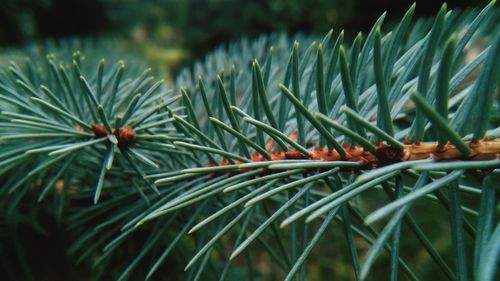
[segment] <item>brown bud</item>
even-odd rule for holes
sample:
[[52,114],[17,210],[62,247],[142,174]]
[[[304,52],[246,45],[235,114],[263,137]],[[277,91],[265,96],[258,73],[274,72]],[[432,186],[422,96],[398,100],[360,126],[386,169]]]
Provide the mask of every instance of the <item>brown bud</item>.
[[130,127],[119,128],[115,134],[116,135],[118,142],[118,146],[121,148],[125,148],[132,144],[135,140],[136,139],[136,135],[132,128]]
[[285,158],[288,159],[307,159],[308,157],[308,156],[303,154],[300,152],[296,150],[290,150],[286,152],[285,153]]
[[94,134],[94,138],[102,138],[107,136],[108,134],[107,130],[106,129],[103,125],[99,124],[92,124],[92,130]]

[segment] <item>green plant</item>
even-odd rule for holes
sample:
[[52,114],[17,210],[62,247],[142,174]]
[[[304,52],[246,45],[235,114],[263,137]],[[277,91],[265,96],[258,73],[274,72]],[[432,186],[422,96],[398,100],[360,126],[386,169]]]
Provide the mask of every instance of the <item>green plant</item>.
[[[179,75],[174,92],[152,78],[149,71],[125,70],[122,61],[112,67],[97,57],[84,60],[79,52],[70,61],[58,63],[55,55],[42,62],[28,62],[23,68],[14,62],[1,76],[0,170],[2,215],[8,225],[34,221],[30,214],[42,210],[58,217],[74,239],[69,251],[80,261],[89,260],[96,268],[98,278],[171,279],[161,268],[174,250],[186,270],[184,280],[259,279],[256,253],[266,252],[276,270],[269,273],[270,279],[305,280],[306,263],[319,243],[330,245],[329,237],[339,237],[334,230],[340,230],[353,271],[341,278],[367,279],[371,271],[385,280],[429,278],[428,273],[452,280],[493,280],[500,251],[498,213],[499,154],[498,103],[497,99],[499,47],[498,12],[493,1],[481,11],[452,12],[444,5],[431,23],[410,28],[414,4],[393,31],[382,33],[383,14],[365,38],[360,32],[349,47],[343,41],[343,31],[335,39],[332,32],[302,51],[297,41],[292,43],[278,36],[217,50],[199,64]],[[435,231],[423,222],[433,207],[418,205],[425,200],[436,208],[433,215],[449,224],[451,247],[442,251],[429,238]],[[429,271],[417,270],[403,234],[417,238],[419,244],[410,246],[430,256]],[[388,252],[381,272],[372,266],[383,250]],[[52,209],[45,204],[34,205],[32,198],[50,200],[56,203]],[[360,264],[360,246],[371,245]],[[471,59],[463,55],[478,50],[478,54]]]

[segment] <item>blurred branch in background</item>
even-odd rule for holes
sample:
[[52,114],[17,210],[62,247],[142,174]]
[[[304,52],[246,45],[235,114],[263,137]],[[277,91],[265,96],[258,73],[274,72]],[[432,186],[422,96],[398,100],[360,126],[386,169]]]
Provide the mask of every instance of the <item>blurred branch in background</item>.
[[[182,66],[200,57],[216,46],[243,37],[253,38],[263,33],[284,32],[291,34],[302,32],[310,34],[323,34],[331,28],[342,26],[348,38],[355,35],[354,31],[367,30],[380,14],[389,8],[391,12],[387,20],[400,18],[412,1],[408,0],[351,1],[335,0],[255,0],[251,1],[239,0],[87,0],[83,1],[51,0],[2,0],[0,4],[0,46],[12,46],[36,40],[74,36],[86,36],[97,37],[102,36],[125,37],[138,50],[142,53],[148,62],[159,67],[168,79]],[[438,9],[441,1],[418,1],[417,16],[429,15]],[[485,4],[482,0],[454,0],[447,1],[450,8]]]

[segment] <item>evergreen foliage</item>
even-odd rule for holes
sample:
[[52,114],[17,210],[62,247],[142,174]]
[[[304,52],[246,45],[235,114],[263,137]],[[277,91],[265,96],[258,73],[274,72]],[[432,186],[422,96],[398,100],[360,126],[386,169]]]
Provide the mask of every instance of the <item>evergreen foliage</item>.
[[[360,32],[350,45],[344,42],[344,32],[330,32],[320,40],[302,37],[291,40],[279,35],[263,37],[251,43],[245,40],[217,50],[179,75],[173,88],[155,79],[139,60],[101,60],[101,54],[88,49],[68,55],[64,48],[47,47],[48,56],[32,55],[23,62],[16,57],[0,74],[0,216],[5,233],[23,223],[38,228],[37,213],[53,215],[73,240],[68,252],[79,262],[88,261],[95,267],[95,278],[167,280],[172,277],[162,269],[168,261],[184,265],[186,272],[178,280],[259,280],[254,248],[267,253],[272,261],[273,279],[307,280],[307,263],[321,245],[342,244],[352,263],[352,273],[343,277],[362,281],[371,275],[387,280],[419,280],[429,277],[424,270],[415,267],[413,253],[407,252],[407,239],[419,244],[417,248],[429,256],[438,275],[451,280],[494,280],[500,253],[498,211],[498,195],[500,159],[498,77],[500,35],[497,10],[494,0],[481,11],[454,12],[443,6],[432,21],[412,23],[414,4],[393,30],[383,30],[384,13],[366,36]],[[453,253],[449,257],[431,241],[433,227],[426,224],[426,210],[421,203],[433,205],[448,222]],[[375,270],[376,261],[385,251],[383,270]],[[107,49],[103,53],[115,57],[122,53]],[[370,248],[362,254],[361,245]]]

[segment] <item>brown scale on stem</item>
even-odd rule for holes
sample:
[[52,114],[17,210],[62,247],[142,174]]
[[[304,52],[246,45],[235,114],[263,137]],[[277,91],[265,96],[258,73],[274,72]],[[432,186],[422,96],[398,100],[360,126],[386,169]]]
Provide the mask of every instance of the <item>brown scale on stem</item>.
[[92,130],[94,134],[94,138],[100,138],[107,137],[109,133],[108,132],[104,126],[100,124],[92,124]]
[[[430,158],[436,161],[446,161],[459,160],[463,161],[478,160],[489,160],[500,159],[500,138],[488,140],[474,140],[466,143],[470,150],[470,154],[465,156],[452,144],[447,144],[440,146],[436,143],[426,143],[416,142],[412,144],[405,141],[402,149],[395,148],[387,144],[379,143],[375,144],[377,151],[376,155],[368,151],[361,147],[342,145],[347,157],[343,160],[337,151],[319,147],[312,147],[308,156],[299,151],[292,149],[285,152],[281,151],[271,151],[272,143],[268,142],[265,147],[268,150],[272,160],[289,160],[306,159],[320,161],[350,161],[363,163],[362,167],[356,169],[374,169],[381,166],[389,165],[394,163],[406,161],[428,159]],[[257,152],[253,152],[250,159],[254,162],[268,161],[265,157]],[[217,164],[211,163],[210,166],[223,166],[229,164],[229,160],[225,159]]]
[[[134,131],[131,127],[125,127],[121,128],[112,130],[111,134],[115,135],[118,142],[117,146],[121,149],[125,149],[134,143],[136,139],[136,135]],[[111,133],[101,124],[92,124],[92,131],[94,135],[94,138],[101,138],[106,137]]]
[[376,145],[377,151],[377,157],[379,162],[384,164],[385,165],[396,163],[402,161],[403,155],[404,157],[404,148],[403,150],[396,148],[390,146],[385,144],[378,144]]
[[123,149],[129,146],[134,143],[136,139],[136,135],[134,131],[131,127],[124,127],[117,130],[113,130],[113,133],[116,137],[118,141],[118,146],[122,149]]

